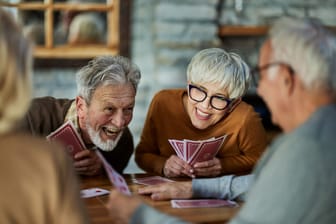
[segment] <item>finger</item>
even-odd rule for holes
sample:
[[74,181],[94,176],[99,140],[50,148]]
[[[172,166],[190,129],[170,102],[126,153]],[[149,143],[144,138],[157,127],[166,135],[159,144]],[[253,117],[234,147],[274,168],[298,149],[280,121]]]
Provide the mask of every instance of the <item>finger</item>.
[[213,159],[201,162],[195,163],[194,168],[204,168],[216,166],[216,165],[220,165],[220,163],[219,159],[215,158]]
[[160,191],[161,186],[159,185],[155,185],[153,186],[149,186],[143,187],[138,189],[138,193],[141,194],[152,194],[152,193]]
[[221,170],[221,169],[214,167],[210,167],[212,168],[201,168],[195,169],[195,175],[198,176],[216,176],[220,174]]
[[83,159],[79,161],[74,162],[74,167],[76,168],[87,167],[91,165],[92,166],[94,164],[90,159],[86,158],[87,159]]
[[154,193],[151,195],[151,199],[156,201],[167,200],[171,198],[172,197],[168,197],[170,196],[166,194],[168,193],[156,192],[158,193]]
[[83,150],[78,152],[74,155],[74,159],[76,160],[79,160],[86,157],[90,156],[90,151],[88,150]]

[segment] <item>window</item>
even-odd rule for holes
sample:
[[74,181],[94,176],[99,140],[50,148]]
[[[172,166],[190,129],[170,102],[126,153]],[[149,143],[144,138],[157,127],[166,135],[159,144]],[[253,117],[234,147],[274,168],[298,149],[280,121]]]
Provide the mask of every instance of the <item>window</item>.
[[[68,59],[85,59],[94,57],[100,55],[113,54],[111,55],[120,54],[128,57],[129,33],[129,18],[130,0],[106,0],[106,2],[98,3],[91,3],[75,1],[61,2],[53,2],[53,0],[46,0],[39,2],[35,1],[16,3],[11,3],[0,1],[0,6],[13,9],[19,13],[22,12],[39,12],[43,17],[37,21],[42,22],[43,36],[43,43],[36,43],[34,54],[35,58]],[[71,43],[68,39],[61,43],[57,43],[55,36],[56,30],[56,20],[58,15],[69,11],[74,13],[72,14],[80,14],[84,12],[90,12],[103,14],[106,21],[105,23],[104,32],[104,41],[97,43]],[[122,46],[120,43],[121,39],[125,42]],[[123,32],[120,32],[121,25],[123,28]],[[120,18],[120,14],[123,14],[123,19]],[[66,36],[69,37],[69,31]]]

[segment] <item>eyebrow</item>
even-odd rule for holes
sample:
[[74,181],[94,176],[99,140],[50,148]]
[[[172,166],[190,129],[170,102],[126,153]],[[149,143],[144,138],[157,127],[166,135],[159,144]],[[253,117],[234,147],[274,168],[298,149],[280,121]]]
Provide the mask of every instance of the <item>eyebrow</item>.
[[[201,90],[207,91],[207,94],[209,90],[203,86],[201,85],[191,84],[197,87],[203,89]],[[215,93],[211,96],[222,96],[226,98],[227,98],[229,97],[222,93],[217,93],[219,92]]]

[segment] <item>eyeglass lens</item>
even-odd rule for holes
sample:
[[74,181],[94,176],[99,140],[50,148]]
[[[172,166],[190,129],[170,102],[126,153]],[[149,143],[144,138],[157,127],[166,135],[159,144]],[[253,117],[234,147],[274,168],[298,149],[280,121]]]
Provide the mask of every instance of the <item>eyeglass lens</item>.
[[[189,95],[192,100],[199,102],[203,102],[207,97],[207,92],[203,90],[198,87],[190,85],[189,88]],[[211,96],[210,99],[210,105],[214,108],[220,110],[224,110],[229,103],[229,101],[228,100],[223,98],[224,97],[216,96]]]

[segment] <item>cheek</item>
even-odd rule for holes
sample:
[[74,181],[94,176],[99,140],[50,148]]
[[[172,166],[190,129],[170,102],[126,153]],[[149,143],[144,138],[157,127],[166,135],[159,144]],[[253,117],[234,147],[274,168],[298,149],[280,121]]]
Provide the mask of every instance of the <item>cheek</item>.
[[226,112],[224,111],[226,110],[222,111],[221,111],[213,114],[213,119],[215,123],[222,119]]
[[125,122],[125,126],[127,126],[131,121],[133,117],[133,113],[129,115],[125,115],[124,118]]

